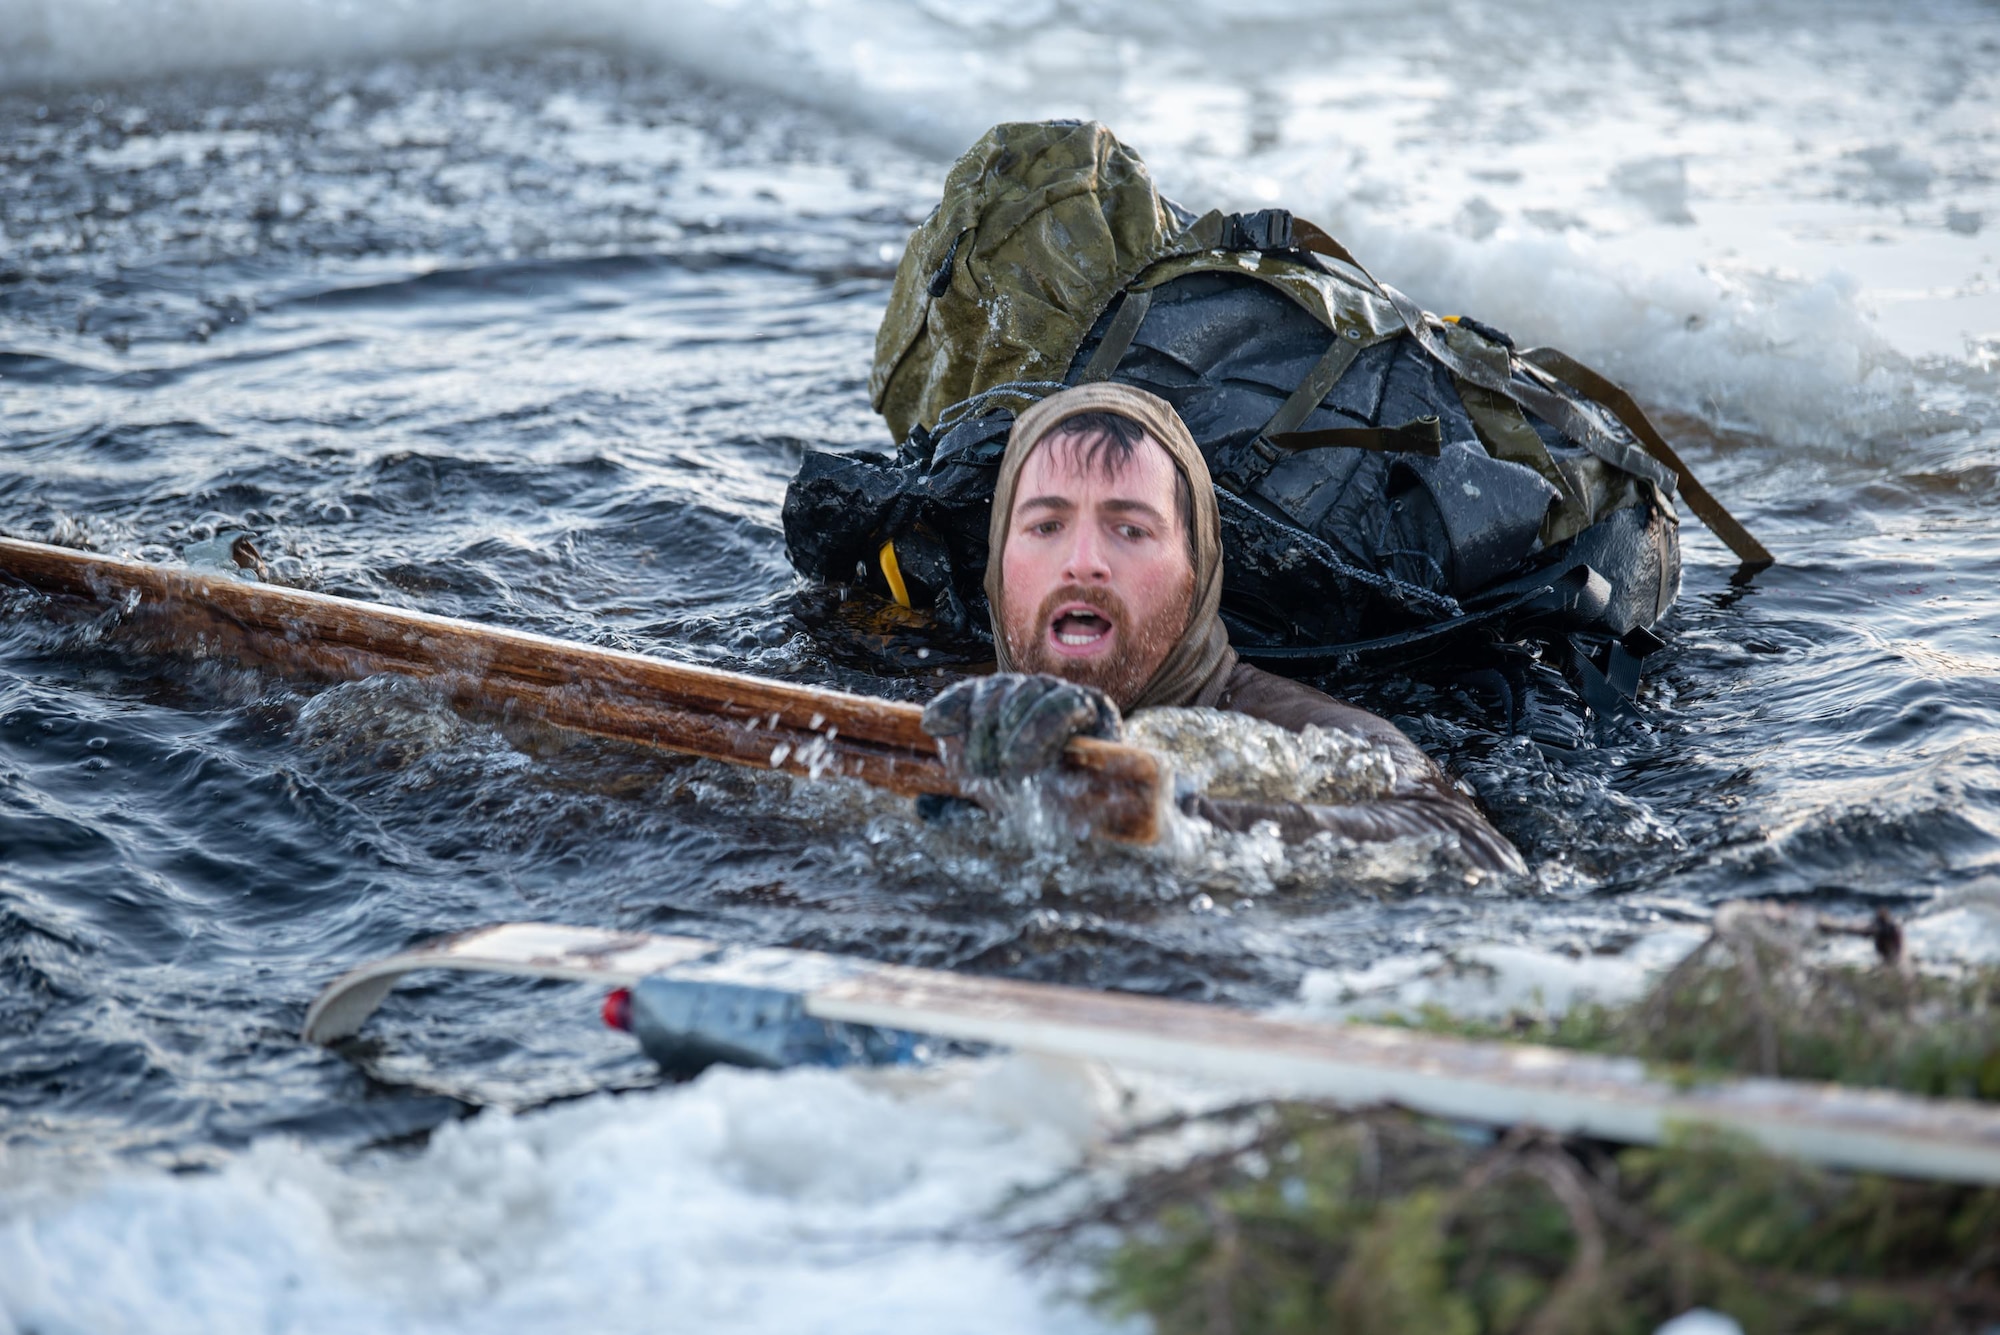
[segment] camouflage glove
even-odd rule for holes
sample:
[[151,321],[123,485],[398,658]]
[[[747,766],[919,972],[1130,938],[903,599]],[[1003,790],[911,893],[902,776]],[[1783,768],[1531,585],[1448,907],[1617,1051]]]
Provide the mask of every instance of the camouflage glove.
[[998,674],[959,682],[939,695],[924,711],[922,726],[932,736],[957,742],[948,751],[957,769],[973,777],[1011,779],[1026,777],[1054,767],[1070,738],[1081,735],[1112,739],[1120,735],[1120,715],[1115,705],[1100,690],[1048,675]]

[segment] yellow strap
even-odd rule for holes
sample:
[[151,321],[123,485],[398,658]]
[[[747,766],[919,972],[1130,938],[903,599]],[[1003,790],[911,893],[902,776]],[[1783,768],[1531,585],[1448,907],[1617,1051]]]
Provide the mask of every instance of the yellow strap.
[[912,605],[892,541],[884,541],[878,553],[879,564],[894,600],[903,608],[911,608]]

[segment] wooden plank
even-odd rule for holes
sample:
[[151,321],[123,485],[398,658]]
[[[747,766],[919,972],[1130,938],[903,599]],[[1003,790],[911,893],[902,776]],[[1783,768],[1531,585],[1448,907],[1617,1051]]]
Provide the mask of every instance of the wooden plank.
[[[902,795],[965,794],[965,785],[944,762],[937,741],[922,731],[919,706],[823,688],[803,686],[302,590],[0,537],[0,572],[41,592],[124,608],[127,622],[169,651],[232,658],[249,664],[336,682],[391,672],[436,682],[455,705],[756,768],[856,778]],[[1149,843],[1159,838],[1172,785],[1161,758],[1140,748],[1086,738],[1073,741],[1065,753],[1061,791],[1072,819],[1087,834],[1120,842]]]
[[1496,1126],[1527,1124],[1629,1144],[1658,1144],[1677,1124],[1704,1124],[1743,1134],[1774,1152],[1832,1167],[1969,1183],[2000,1184],[2000,1107],[1800,1081],[1738,1078],[1688,1085],[1657,1078],[1636,1060],[1531,1045],[1480,1041],[1370,1025],[1287,1020],[1220,1007],[1048,985],[964,976],[801,951],[730,948],[697,939],[515,923],[472,932],[358,968],[326,988],[307,1014],[304,1038],[322,1044],[355,1033],[399,977],[426,968],[474,970],[627,985],[647,976],[795,992],[812,1016],[1184,1075],[1212,1077],[1274,1093],[1362,1105],[1385,1102],[1464,1122]]

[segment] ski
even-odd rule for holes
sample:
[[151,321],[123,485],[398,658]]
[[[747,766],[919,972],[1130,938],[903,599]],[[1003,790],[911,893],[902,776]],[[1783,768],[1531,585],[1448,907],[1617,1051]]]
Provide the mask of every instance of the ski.
[[536,924],[507,924],[471,931],[357,967],[326,988],[309,1009],[302,1037],[323,1045],[357,1033],[403,975],[428,969],[499,973],[631,987],[660,982],[745,998],[751,1012],[775,995],[790,998],[799,1014],[835,1025],[870,1026],[1248,1085],[1274,1094],[1327,1099],[1350,1106],[1389,1103],[1450,1120],[1489,1126],[1529,1125],[1626,1144],[1658,1144],[1679,1125],[1705,1125],[1744,1135],[1770,1150],[1829,1167],[1969,1183],[2000,1183],[2000,1107],[1809,1082],[1754,1078],[1691,1082],[1656,1075],[1635,1059],[1422,1033],[1385,1026],[1286,1019],[1216,1006],[934,971],[798,950],[726,946],[700,939]]

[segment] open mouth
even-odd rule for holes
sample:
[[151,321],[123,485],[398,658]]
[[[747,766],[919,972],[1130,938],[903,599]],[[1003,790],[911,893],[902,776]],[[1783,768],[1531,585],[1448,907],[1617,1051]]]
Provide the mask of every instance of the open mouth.
[[1108,643],[1114,628],[1112,621],[1102,612],[1086,605],[1074,604],[1064,608],[1051,620],[1050,633],[1056,644],[1069,651],[1088,651],[1095,646]]

